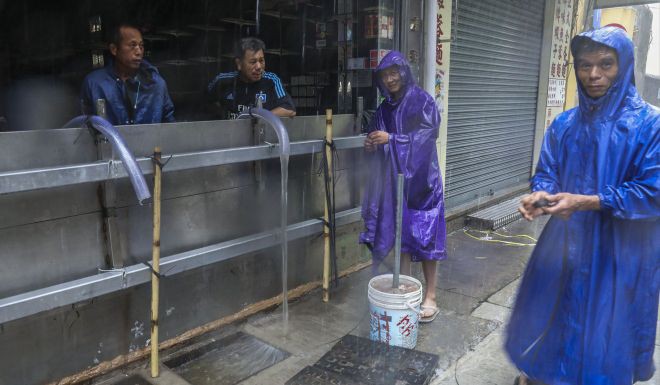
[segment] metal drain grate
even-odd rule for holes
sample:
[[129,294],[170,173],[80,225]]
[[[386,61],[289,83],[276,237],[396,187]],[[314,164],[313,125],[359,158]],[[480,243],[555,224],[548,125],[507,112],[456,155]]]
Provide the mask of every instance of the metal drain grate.
[[502,202],[498,204],[478,211],[467,216],[466,222],[468,227],[480,230],[495,230],[515,221],[523,217],[518,211],[521,196]]
[[289,357],[289,353],[279,349],[247,333],[237,332],[237,333],[206,345],[195,350],[169,360],[163,363],[191,384],[198,385],[234,385],[271,366]]
[[360,337],[351,335],[346,335],[327,353],[312,366],[307,366],[288,381],[285,385],[428,385],[435,373],[438,361],[437,355],[384,344]]

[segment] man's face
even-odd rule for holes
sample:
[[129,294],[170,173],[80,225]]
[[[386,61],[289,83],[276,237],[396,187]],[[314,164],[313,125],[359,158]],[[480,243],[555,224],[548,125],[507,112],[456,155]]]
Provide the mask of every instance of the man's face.
[[248,82],[256,82],[261,79],[265,70],[265,59],[263,50],[254,51],[252,50],[246,50],[242,58],[240,59],[236,59],[237,68],[240,73],[242,79]]
[[398,66],[394,65],[384,69],[385,70],[380,71],[378,75],[382,83],[390,94],[395,96],[401,91],[402,87],[402,81]]
[[121,33],[121,41],[119,45],[113,44],[110,45],[110,50],[115,59],[116,64],[120,70],[131,72],[138,70],[144,55],[144,45],[141,32],[134,28],[126,27],[122,27],[120,31]]
[[577,60],[577,77],[587,93],[592,98],[598,98],[605,95],[616,79],[618,72],[618,59],[615,51],[611,49],[604,49],[592,52],[579,54]]

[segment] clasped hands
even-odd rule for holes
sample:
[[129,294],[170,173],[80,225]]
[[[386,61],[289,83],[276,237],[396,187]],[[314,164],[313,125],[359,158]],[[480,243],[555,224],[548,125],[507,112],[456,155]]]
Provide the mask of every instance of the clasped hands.
[[366,152],[373,152],[377,150],[377,146],[388,143],[389,139],[389,135],[386,131],[376,130],[378,131],[373,131],[366,136],[365,140],[364,145]]
[[541,215],[555,215],[565,220],[570,218],[574,212],[584,210],[600,210],[600,198],[596,195],[585,195],[565,193],[550,194],[544,191],[537,191],[522,198],[518,209],[525,219],[530,221]]

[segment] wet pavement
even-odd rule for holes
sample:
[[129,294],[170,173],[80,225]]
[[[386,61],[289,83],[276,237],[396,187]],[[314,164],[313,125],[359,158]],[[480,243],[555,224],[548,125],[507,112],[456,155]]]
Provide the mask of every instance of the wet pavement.
[[[502,330],[514,300],[520,277],[533,248],[521,244],[533,242],[523,237],[508,238],[495,236],[489,237],[480,232],[459,230],[448,236],[448,259],[439,264],[437,296],[440,313],[433,323],[420,324],[416,351],[437,355],[439,359],[431,385],[511,385],[517,373],[502,350]],[[282,323],[281,307],[253,316],[241,322],[210,333],[183,350],[190,352],[199,348],[208,350],[209,344],[236,334],[255,337],[261,349],[237,348],[237,352],[229,352],[210,365],[225,370],[223,378],[241,378],[240,385],[284,384],[306,367],[313,365],[347,334],[369,338],[369,321],[367,285],[372,273],[369,267],[340,280],[338,287],[333,290],[329,304],[321,302],[321,291],[316,290],[290,303],[288,326]],[[539,221],[531,223],[519,220],[497,232],[509,236],[527,235],[537,239],[545,222]],[[164,368],[168,382],[152,382],[156,384],[173,385],[190,383],[176,376],[177,368]],[[165,352],[164,362],[173,361],[187,352]],[[125,373],[96,383],[113,384],[131,374]],[[413,264],[413,275],[423,282],[420,264]],[[248,374],[244,376],[227,372],[233,366]],[[643,384],[660,385],[660,375]],[[233,383],[206,378],[201,384],[214,383]],[[277,356],[272,359],[262,356],[271,349]],[[660,367],[660,349],[656,349],[656,367]],[[259,373],[248,364],[260,362]],[[384,263],[380,268],[385,273],[387,268]],[[187,379],[195,378],[187,371]],[[492,242],[498,240],[509,243]]]

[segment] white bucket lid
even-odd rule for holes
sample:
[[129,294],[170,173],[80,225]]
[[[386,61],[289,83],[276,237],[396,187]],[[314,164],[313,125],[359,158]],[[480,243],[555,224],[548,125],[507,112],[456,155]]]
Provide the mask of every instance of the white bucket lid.
[[369,281],[368,290],[368,295],[370,302],[385,307],[396,309],[405,309],[410,305],[414,307],[419,305],[422,300],[422,285],[420,281],[412,277],[404,275],[400,275],[400,283],[411,285],[415,285],[416,289],[407,293],[399,293],[401,294],[382,292],[374,287],[374,283],[381,281],[386,281],[390,286],[393,278],[393,274],[384,274],[373,278]]

